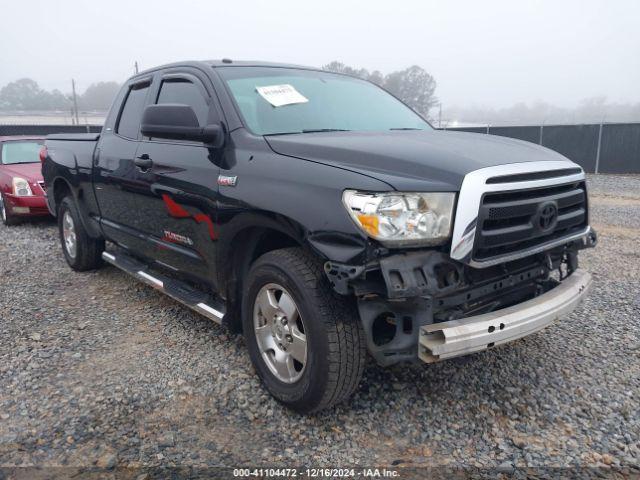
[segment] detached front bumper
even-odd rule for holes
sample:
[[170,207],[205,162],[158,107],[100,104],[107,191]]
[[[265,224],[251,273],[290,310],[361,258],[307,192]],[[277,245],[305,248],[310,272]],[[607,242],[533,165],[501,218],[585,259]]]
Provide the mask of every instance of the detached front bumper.
[[5,206],[10,214],[24,216],[45,216],[50,214],[47,204],[45,196],[34,195],[30,196],[17,196],[9,194],[4,194]]
[[542,329],[560,317],[571,312],[587,294],[592,285],[592,277],[588,272],[578,269],[553,289],[531,300],[493,312],[451,321],[421,326],[419,338],[419,358],[427,364],[484,350],[490,347],[518,339]]

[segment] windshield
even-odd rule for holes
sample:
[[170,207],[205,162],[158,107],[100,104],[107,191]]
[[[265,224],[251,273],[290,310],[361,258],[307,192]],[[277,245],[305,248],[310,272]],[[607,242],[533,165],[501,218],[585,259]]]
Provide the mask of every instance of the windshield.
[[25,142],[11,141],[3,143],[1,154],[2,164],[7,165],[12,164],[31,163],[35,163],[39,162],[39,152],[41,148],[41,143],[35,142]]
[[397,99],[380,88],[366,81],[327,72],[268,67],[223,67],[217,69],[226,83],[249,130],[258,135],[267,135],[342,130],[349,131],[377,131],[397,129],[431,129],[428,123]]

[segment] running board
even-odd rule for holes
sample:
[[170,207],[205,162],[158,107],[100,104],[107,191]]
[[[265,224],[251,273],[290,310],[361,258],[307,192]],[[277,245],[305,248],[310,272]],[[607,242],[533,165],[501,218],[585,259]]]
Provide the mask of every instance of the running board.
[[105,261],[129,274],[148,285],[158,290],[195,311],[221,325],[225,312],[224,305],[220,302],[213,299],[212,296],[198,290],[181,281],[170,278],[156,272],[150,270],[148,266],[141,262],[125,254],[120,253],[115,254],[106,251],[102,253],[102,257]]

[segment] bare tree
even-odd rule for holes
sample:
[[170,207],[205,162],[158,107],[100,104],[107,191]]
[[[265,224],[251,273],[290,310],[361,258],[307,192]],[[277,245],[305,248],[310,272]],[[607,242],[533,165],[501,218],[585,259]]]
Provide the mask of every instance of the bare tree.
[[323,67],[323,69],[365,79],[386,89],[422,115],[429,118],[429,110],[439,103],[434,94],[436,86],[434,78],[427,72],[419,66],[412,66],[404,70],[393,72],[385,76],[381,72],[376,70],[372,72],[362,68],[354,68],[337,61],[333,61]]
[[436,83],[432,76],[420,67],[414,65],[404,70],[391,73],[387,75],[384,80],[384,87],[399,98],[401,99],[415,110],[428,118],[430,109],[437,105],[438,101],[434,94],[436,86]]

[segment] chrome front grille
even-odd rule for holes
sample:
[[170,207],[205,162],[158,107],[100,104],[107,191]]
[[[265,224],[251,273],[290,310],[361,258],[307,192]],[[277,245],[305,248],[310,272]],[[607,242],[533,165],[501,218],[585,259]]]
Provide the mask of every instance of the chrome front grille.
[[478,223],[473,254],[473,258],[480,261],[495,257],[528,249],[532,246],[562,238],[585,229],[587,225],[587,204],[586,187],[584,181],[532,189],[486,193],[483,197],[478,216]]
[[586,235],[589,231],[586,184],[584,172],[575,164],[567,160],[554,161],[526,162],[489,167],[470,172],[463,180],[457,204],[451,247],[451,258],[476,267],[485,267],[513,260],[538,253]]

